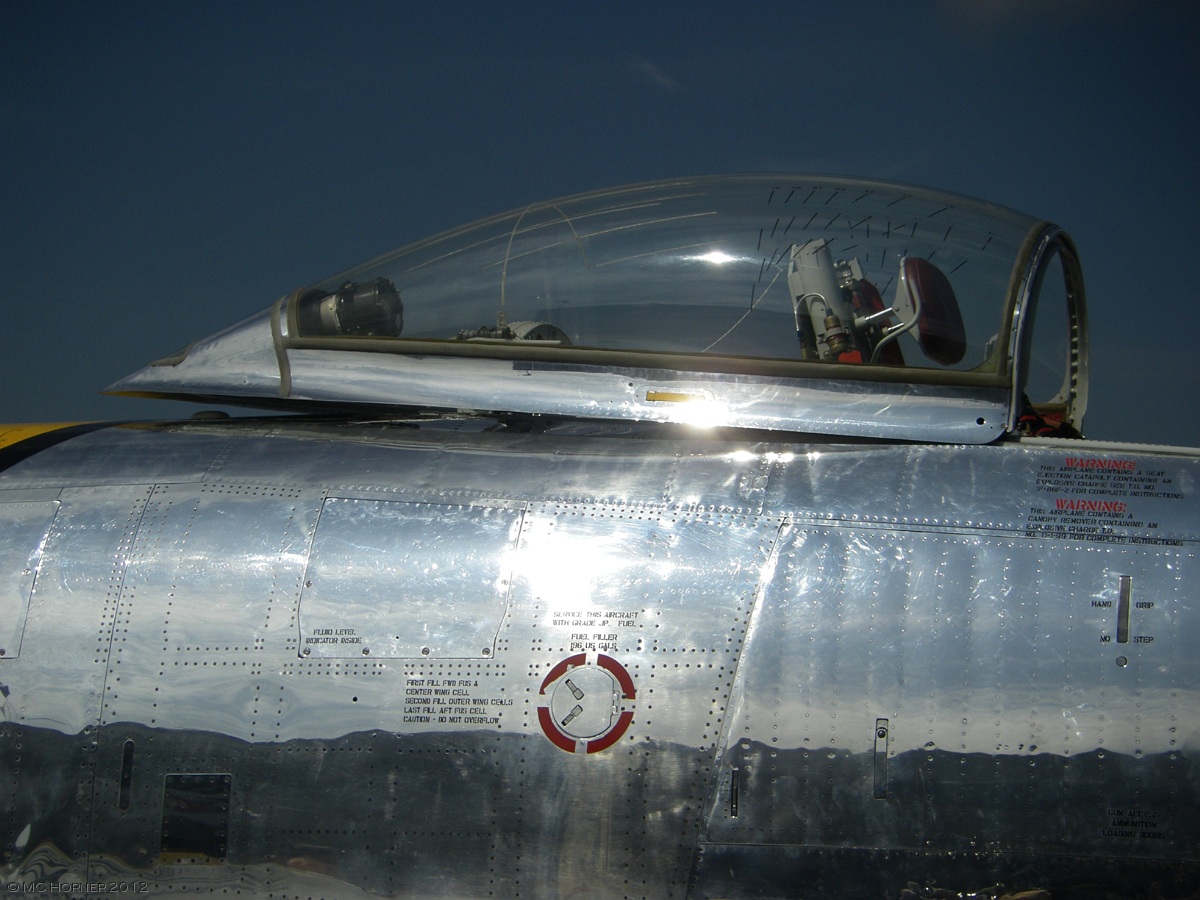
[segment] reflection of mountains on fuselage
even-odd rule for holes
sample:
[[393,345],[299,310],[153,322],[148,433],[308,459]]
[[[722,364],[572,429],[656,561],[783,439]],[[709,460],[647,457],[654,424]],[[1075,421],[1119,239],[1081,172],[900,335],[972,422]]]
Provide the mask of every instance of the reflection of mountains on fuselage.
[[[838,749],[780,748],[746,740],[732,746],[715,774],[713,752],[648,741],[573,760],[539,735],[484,731],[403,735],[374,730],[330,738],[251,743],[228,735],[118,723],[102,727],[98,739],[6,723],[0,727],[0,783],[32,786],[10,792],[4,816],[15,834],[29,824],[28,847],[54,846],[69,857],[89,854],[151,877],[163,865],[283,866],[271,883],[285,885],[293,868],[320,873],[377,894],[417,891],[451,883],[467,893],[534,884],[557,884],[565,868],[583,864],[598,842],[627,858],[648,890],[665,893],[687,881],[696,836],[703,848],[696,877],[716,889],[734,874],[776,890],[803,871],[815,874],[823,888],[863,887],[895,864],[877,857],[914,853],[913,869],[943,885],[970,878],[1045,886],[1065,883],[1083,870],[1101,872],[1107,888],[1133,891],[1145,878],[1179,874],[1200,883],[1200,867],[1180,862],[1200,840],[1200,821],[1177,812],[1200,806],[1200,786],[1179,776],[1177,754],[1129,755],[1098,750],[1069,757],[1046,753],[960,754],[936,749],[902,751],[886,760],[886,795],[872,799],[880,776],[876,754]],[[229,774],[228,789],[200,791],[196,810],[180,800],[179,775]],[[1135,800],[1142,821],[1160,821],[1162,828],[1118,828],[1114,783]],[[737,770],[736,812],[728,801],[730,773]],[[50,776],[67,770],[80,773],[75,782]],[[130,761],[122,809],[122,765]],[[1105,860],[1121,858],[1129,865],[1119,872]]]

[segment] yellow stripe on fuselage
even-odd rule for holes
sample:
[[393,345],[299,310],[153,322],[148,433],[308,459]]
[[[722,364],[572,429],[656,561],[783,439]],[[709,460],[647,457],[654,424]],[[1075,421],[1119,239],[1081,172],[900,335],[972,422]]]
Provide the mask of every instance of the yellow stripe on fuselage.
[[32,437],[48,432],[85,423],[75,422],[60,422],[56,423],[22,424],[0,425],[0,449],[15,444]]

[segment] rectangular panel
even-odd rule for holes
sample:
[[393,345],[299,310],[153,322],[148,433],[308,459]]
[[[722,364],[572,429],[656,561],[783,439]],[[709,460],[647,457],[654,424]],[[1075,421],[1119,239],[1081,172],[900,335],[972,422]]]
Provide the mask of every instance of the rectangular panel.
[[28,609],[28,604],[48,529],[60,503],[56,501],[0,503],[0,659],[14,658],[19,655]]
[[231,775],[223,774],[169,774],[164,777],[161,850],[169,862],[212,863],[223,862],[226,856],[229,824]]
[[465,505],[330,497],[323,505],[305,577],[300,607],[301,655],[320,657],[451,658],[491,658],[508,599],[511,559],[520,530],[522,508],[503,504]]
[[[163,653],[221,653],[253,650],[272,637],[277,643],[295,638],[288,626],[319,495],[304,496],[299,489],[222,483],[157,485],[141,522],[122,592],[122,615],[143,634],[137,650],[150,650],[152,640]],[[120,640],[115,646],[118,656],[126,651]]]
[[96,728],[100,720],[111,638],[121,580],[149,489],[140,486],[67,488],[58,493],[62,502],[31,500],[5,506],[8,528],[0,537],[0,559],[8,558],[7,576],[33,583],[17,658],[6,655],[0,662],[0,845],[9,854],[3,870],[17,880],[36,881],[44,876],[63,883],[89,881],[89,852],[96,839],[94,799]]
[[[547,667],[539,688],[546,712],[560,727],[545,730],[552,741],[557,730],[567,744],[587,736],[561,721],[571,713],[570,686],[558,676],[581,659],[610,659],[627,671],[640,698],[631,733],[705,749],[716,739],[731,678],[765,562],[778,530],[778,522],[734,514],[637,506],[549,503],[532,507],[522,537],[514,579],[513,620],[531,616],[535,627],[529,631],[531,657]],[[613,720],[624,703],[613,703]]]
[[1132,578],[1127,575],[1120,575],[1118,581],[1118,592],[1117,643],[1129,643],[1130,608],[1132,589]]

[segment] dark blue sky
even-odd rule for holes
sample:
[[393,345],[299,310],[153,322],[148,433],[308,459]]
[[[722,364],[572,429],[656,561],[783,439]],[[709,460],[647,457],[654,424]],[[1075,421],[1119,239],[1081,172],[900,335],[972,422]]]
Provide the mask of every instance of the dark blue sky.
[[979,196],[1058,223],[1071,232],[1082,254],[1091,311],[1093,380],[1085,430],[1092,438],[1200,445],[1195,354],[1200,311],[1194,287],[1200,262],[1193,224],[1200,201],[1200,3],[1014,0],[719,4],[524,4],[276,3],[64,3],[0,2],[0,108],[4,125],[0,177],[0,289],[3,293],[1,422],[190,415],[189,405],[100,397],[96,391],[146,363],[266,306],[282,294],[420,237],[525,203],[616,184],[680,175],[761,171],[818,172],[899,180]]

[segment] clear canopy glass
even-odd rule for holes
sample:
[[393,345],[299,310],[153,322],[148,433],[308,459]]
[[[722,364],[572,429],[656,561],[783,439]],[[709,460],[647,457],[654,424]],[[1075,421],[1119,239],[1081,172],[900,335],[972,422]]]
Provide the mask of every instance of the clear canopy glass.
[[1010,210],[956,195],[855,179],[765,176],[703,178],[638,185],[542,203],[485,220],[407,247],[317,285],[297,298],[291,338],[381,338],[474,344],[483,356],[496,345],[821,362],[996,373],[1005,302],[1023,244],[1037,220]]

